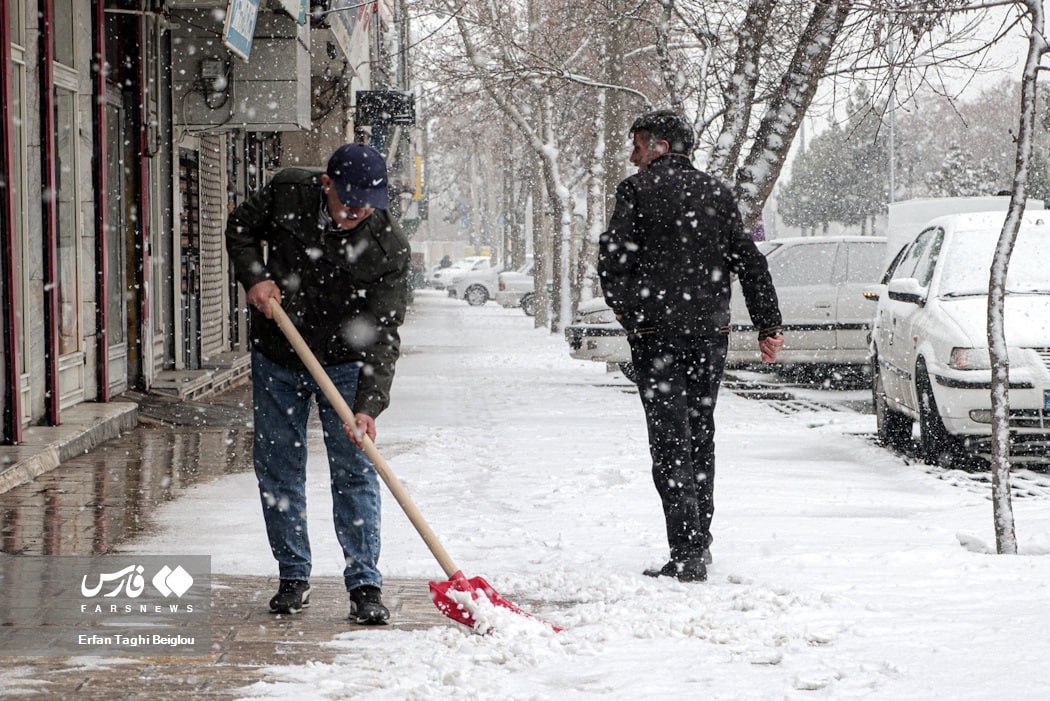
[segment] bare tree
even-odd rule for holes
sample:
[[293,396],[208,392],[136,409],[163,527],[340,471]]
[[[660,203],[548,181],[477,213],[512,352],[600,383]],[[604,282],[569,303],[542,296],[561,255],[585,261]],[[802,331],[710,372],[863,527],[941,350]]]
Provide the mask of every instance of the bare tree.
[[[478,78],[482,89],[516,128],[538,159],[552,219],[558,223],[552,247],[554,313],[551,320],[551,331],[559,332],[561,322],[570,316],[572,307],[571,288],[573,252],[573,215],[575,204],[568,174],[574,167],[573,152],[565,141],[566,131],[560,127],[566,123],[564,112],[572,102],[557,92],[558,85],[552,81],[550,62],[538,61],[537,57],[556,49],[552,46],[544,46],[548,40],[542,31],[537,2],[530,2],[526,10],[526,30],[515,25],[515,13],[507,5],[497,6],[494,0],[471,16],[460,10],[454,17],[467,63],[479,70]],[[544,302],[545,282],[542,274],[537,274],[537,299]],[[491,34],[485,42],[478,27],[483,27]],[[571,64],[573,58],[571,54],[563,60],[563,67]],[[524,64],[521,55],[532,57]]]
[[760,74],[759,68],[762,48],[766,43],[767,33],[775,0],[750,0],[746,15],[737,33],[737,53],[725,100],[725,116],[709,162],[709,171],[722,179],[731,182],[734,178],[739,156],[744,145]]
[[754,138],[752,148],[736,178],[736,189],[745,226],[750,227],[757,222],[763,205],[771,192],[786,158],[788,150],[821,79],[838,37],[852,8],[852,3],[847,1],[817,0],[788,68],[782,76],[780,86],[769,103]]
[[[972,0],[753,0],[615,0],[482,1],[430,0],[457,30],[455,41],[442,44],[451,58],[441,66],[453,78],[486,97],[501,111],[539,160],[549,213],[556,223],[552,246],[554,292],[551,330],[556,332],[574,310],[601,217],[599,201],[607,203],[623,173],[628,114],[666,105],[685,112],[697,127],[700,161],[737,191],[746,224],[753,226],[773,188],[805,114],[823,78],[847,71],[876,75],[884,87],[913,80],[920,84],[935,82],[937,65],[966,62],[948,49],[958,37],[969,37],[979,23],[972,19],[963,32],[944,31],[952,11],[973,7]],[[458,65],[452,57],[452,44],[463,49]],[[577,230],[585,207],[586,235]]]
[[994,256],[990,275],[987,331],[992,368],[991,385],[992,419],[992,467],[993,517],[998,553],[1003,554],[1016,554],[1017,548],[1010,491],[1009,368],[1004,320],[1006,279],[1010,258],[1017,236],[1028,195],[1033,139],[1037,114],[1036,89],[1042,59],[1050,50],[1044,32],[1045,21],[1042,0],[1024,0],[1017,4],[1030,23],[1027,55],[1022,75],[1021,115],[1017,139],[1014,179],[1010,203]]

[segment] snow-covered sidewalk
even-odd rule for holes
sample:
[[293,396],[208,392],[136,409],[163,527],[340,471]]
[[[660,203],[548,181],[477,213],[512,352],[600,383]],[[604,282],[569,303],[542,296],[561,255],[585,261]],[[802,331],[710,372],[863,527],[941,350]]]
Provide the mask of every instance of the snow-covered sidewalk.
[[[424,290],[405,325],[392,406],[378,421],[378,445],[464,572],[484,576],[507,598],[541,602],[528,608],[567,629],[561,635],[513,616],[486,637],[453,626],[421,632],[349,630],[332,641],[341,654],[334,664],[271,668],[265,681],[244,690],[244,698],[354,699],[777,698],[977,699],[1043,699],[1050,693],[1050,556],[1050,520],[1046,496],[1015,500],[1021,556],[992,556],[991,506],[985,489],[956,484],[873,446],[874,418],[846,412],[784,414],[724,391],[719,399],[714,561],[707,584],[687,584],[642,577],[641,569],[667,559],[661,512],[650,475],[644,420],[633,388],[597,364],[571,360],[563,339],[538,329],[520,312],[489,305],[479,308]],[[160,533],[132,545],[135,551],[210,555],[216,573],[273,575],[253,475],[241,474],[191,489],[159,513]],[[385,494],[382,567],[387,576],[444,577],[393,499]],[[316,434],[311,441],[310,527],[317,575],[339,575],[343,565],[332,531],[324,449]]]

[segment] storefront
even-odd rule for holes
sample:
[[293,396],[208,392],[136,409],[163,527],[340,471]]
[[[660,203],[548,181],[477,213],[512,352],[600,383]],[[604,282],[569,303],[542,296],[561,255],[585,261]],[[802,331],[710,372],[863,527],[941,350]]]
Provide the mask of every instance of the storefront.
[[[352,94],[371,88],[375,66],[384,64],[379,29],[390,23],[386,1],[353,8],[338,40],[321,22],[312,29],[307,6],[300,0],[285,0],[277,10],[242,0],[0,0],[0,61],[2,116],[0,127],[0,326],[0,398],[3,414],[0,443],[18,443],[27,425],[61,425],[63,411],[82,402],[106,402],[130,390],[179,392],[191,385],[204,387],[210,374],[244,362],[246,339],[243,293],[234,283],[222,238],[228,211],[263,186],[274,169],[293,163],[310,163],[353,136]],[[240,44],[231,41],[229,15],[243,18],[246,11],[259,11]],[[345,97],[322,103],[312,85],[334,73],[354,79],[324,83]]]

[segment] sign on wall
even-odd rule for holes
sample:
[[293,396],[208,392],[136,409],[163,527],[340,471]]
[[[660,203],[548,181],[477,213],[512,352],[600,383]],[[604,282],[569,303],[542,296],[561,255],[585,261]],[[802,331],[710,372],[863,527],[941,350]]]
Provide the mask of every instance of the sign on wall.
[[229,0],[223,31],[224,43],[232,52],[247,62],[250,55],[259,8],[260,0]]
[[284,10],[301,25],[306,23],[309,2],[306,0],[277,0]]

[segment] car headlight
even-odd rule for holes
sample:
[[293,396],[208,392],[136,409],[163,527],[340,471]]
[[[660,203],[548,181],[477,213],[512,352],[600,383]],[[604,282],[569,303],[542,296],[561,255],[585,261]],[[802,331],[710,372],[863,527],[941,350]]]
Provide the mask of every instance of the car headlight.
[[951,352],[948,364],[950,368],[957,370],[987,370],[991,369],[991,364],[989,350],[986,348],[974,348],[954,347]]

